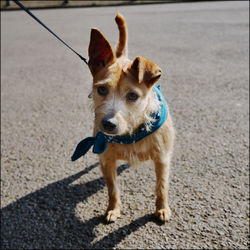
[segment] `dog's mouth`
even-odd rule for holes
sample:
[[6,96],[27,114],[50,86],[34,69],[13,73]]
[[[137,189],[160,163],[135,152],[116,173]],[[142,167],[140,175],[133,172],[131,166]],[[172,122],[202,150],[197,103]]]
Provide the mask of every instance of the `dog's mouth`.
[[104,129],[102,125],[102,123],[99,128],[99,132],[100,131],[104,134],[108,136],[123,136],[130,135],[134,132],[130,132],[127,128],[126,130],[122,130],[119,126],[112,130],[112,131]]
[[103,128],[105,127],[101,124],[99,128],[100,131],[104,134],[108,136],[121,136],[129,134],[127,130],[124,130],[124,131],[118,126],[114,127],[111,125],[112,126],[107,128]]
[[106,135],[110,136],[114,136],[119,135],[119,128],[110,123],[110,124],[108,123],[104,125],[102,122],[100,126],[100,131]]
[[104,134],[108,136],[115,136],[119,135],[119,133],[107,131],[102,129],[99,130]]

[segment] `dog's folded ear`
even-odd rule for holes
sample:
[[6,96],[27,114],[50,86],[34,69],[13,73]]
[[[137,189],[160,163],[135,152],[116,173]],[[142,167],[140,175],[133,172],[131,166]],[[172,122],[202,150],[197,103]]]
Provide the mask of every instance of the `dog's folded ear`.
[[112,48],[110,44],[101,32],[97,29],[92,29],[91,31],[90,42],[88,51],[89,55],[89,60],[88,64],[92,75],[94,75],[103,68],[110,64],[112,64],[115,60],[115,55]]
[[149,87],[153,86],[156,81],[160,78],[161,74],[161,70],[159,66],[151,61],[143,57],[139,56],[133,60],[133,61],[128,70],[133,76],[137,81],[139,84],[143,83],[147,85]]

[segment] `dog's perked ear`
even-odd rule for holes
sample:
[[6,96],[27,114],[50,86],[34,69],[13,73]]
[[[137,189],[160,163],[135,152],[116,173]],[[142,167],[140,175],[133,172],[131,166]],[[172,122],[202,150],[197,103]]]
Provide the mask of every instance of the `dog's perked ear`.
[[115,62],[115,55],[112,48],[110,44],[101,32],[97,29],[92,29],[91,31],[90,42],[88,51],[89,55],[89,60],[88,64],[92,75],[94,75],[103,68]]
[[141,56],[137,56],[133,61],[128,70],[138,82],[139,84],[144,83],[149,87],[153,86],[156,81],[160,78],[161,74],[161,70],[159,66],[151,61]]

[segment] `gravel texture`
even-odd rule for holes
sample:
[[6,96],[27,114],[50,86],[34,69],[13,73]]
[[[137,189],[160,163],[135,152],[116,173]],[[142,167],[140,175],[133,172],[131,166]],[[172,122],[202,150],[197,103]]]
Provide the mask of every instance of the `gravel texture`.
[[83,158],[73,163],[69,160],[76,145],[81,139],[92,134],[93,118],[90,108],[90,101],[87,97],[91,88],[91,77],[86,65],[23,12],[19,11],[1,13],[1,190],[1,249],[101,248],[186,249],[247,249],[249,245],[249,55],[249,10],[248,1],[212,2],[95,8],[47,10],[33,11],[39,17],[79,52],[86,57],[91,27],[99,27],[114,46],[119,35],[114,21],[115,13],[119,11],[126,17],[129,34],[129,54],[131,59],[138,55],[144,56],[159,64],[164,72],[160,82],[171,111],[177,134],[170,183],[170,206],[173,212],[171,220],[165,224],[158,223],[153,215],[155,198],[154,192],[155,178],[153,166],[150,162],[134,168],[122,163],[118,168],[120,189],[124,215],[114,223],[106,224],[103,217],[107,204],[107,190],[99,168],[97,156],[90,152]]

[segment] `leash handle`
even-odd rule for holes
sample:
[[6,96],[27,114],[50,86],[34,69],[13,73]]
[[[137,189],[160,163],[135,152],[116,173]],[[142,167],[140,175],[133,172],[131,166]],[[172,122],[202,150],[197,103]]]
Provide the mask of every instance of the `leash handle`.
[[17,5],[27,13],[35,20],[40,24],[53,35],[66,46],[77,55],[79,56],[81,60],[82,60],[88,65],[87,59],[82,56],[78,53],[66,43],[59,37],[50,29],[40,20],[33,14],[21,3],[17,0],[13,0]]

